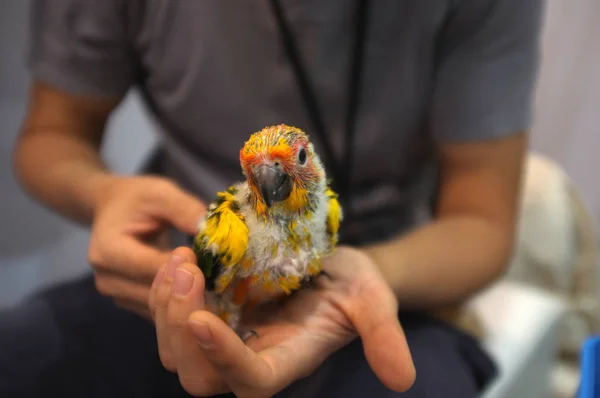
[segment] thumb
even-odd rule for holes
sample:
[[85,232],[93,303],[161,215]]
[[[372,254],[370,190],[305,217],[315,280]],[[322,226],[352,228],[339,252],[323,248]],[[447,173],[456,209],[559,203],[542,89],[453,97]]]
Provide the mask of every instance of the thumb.
[[392,293],[387,286],[383,288],[373,289],[374,291],[354,297],[351,306],[352,310],[347,314],[361,338],[366,357],[371,367],[380,380],[388,387],[396,391],[404,392],[411,387],[415,379],[415,369],[405,336],[398,319],[397,306]]
[[277,390],[276,386],[279,381],[276,377],[275,367],[265,360],[265,353],[256,353],[245,344],[232,329],[227,326],[223,321],[213,314],[207,311],[200,310],[192,313],[188,319],[189,324],[198,341],[198,347],[214,368],[218,371],[225,382],[237,396],[269,396],[273,394],[264,394],[265,391]]
[[154,197],[153,204],[153,211],[158,217],[174,226],[182,232],[192,235],[196,234],[198,223],[202,217],[206,214],[206,205],[200,200],[184,190],[174,183],[169,182],[158,190],[159,194]]

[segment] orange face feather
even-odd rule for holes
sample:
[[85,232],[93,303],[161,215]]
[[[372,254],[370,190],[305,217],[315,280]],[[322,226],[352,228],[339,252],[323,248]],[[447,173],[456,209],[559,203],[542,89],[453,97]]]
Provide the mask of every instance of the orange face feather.
[[[291,211],[301,211],[309,205],[311,191],[315,189],[323,177],[323,169],[317,156],[314,152],[306,134],[301,129],[281,124],[274,126],[267,127],[262,130],[251,135],[240,152],[240,160],[242,168],[254,196],[257,211],[262,214],[267,211],[267,207],[262,199],[255,177],[255,171],[260,167],[266,165],[279,165],[291,180],[292,188],[290,195],[282,202],[284,207]],[[302,162],[301,150],[305,153],[306,159]]]

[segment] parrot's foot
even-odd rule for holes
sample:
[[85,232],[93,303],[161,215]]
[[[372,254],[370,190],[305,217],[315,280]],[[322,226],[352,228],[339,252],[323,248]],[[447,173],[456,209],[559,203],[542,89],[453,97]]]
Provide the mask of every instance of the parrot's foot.
[[239,333],[239,335],[241,339],[245,343],[252,338],[258,338],[259,336],[257,332],[253,330],[249,329],[247,330],[241,330]]
[[323,276],[327,277],[330,280],[332,280],[332,278],[330,274],[325,271],[321,270],[316,276],[316,277]]
[[315,276],[310,276],[306,281],[306,286],[309,287],[313,288],[317,288],[317,281],[316,283],[317,278],[323,276],[332,281],[333,279],[330,274],[325,271],[320,270],[317,274],[313,275]]

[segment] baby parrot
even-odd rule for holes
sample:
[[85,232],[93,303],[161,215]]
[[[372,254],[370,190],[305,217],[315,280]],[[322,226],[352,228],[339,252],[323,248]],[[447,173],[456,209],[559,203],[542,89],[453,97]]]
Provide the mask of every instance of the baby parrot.
[[243,307],[258,304],[291,294],[304,282],[321,272],[321,259],[333,252],[338,240],[338,232],[342,217],[342,210],[336,195],[328,185],[324,168],[307,135],[300,129],[282,124],[268,127],[251,135],[240,152],[241,168],[246,179],[217,194],[216,200],[209,205],[207,214],[200,222],[193,246],[200,267],[206,279],[208,305],[233,329],[242,334],[240,320]]

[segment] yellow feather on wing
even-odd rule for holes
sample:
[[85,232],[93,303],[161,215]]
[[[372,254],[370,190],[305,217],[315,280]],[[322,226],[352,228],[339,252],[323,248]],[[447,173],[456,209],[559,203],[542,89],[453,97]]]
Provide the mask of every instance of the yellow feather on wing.
[[208,238],[209,245],[216,244],[218,248],[218,254],[223,265],[227,267],[237,264],[242,258],[246,250],[248,243],[248,230],[245,224],[240,220],[236,214],[229,210],[224,210],[218,220],[214,219],[208,221],[205,233]]
[[329,207],[327,217],[327,230],[330,237],[330,250],[333,250],[338,240],[338,234],[340,225],[342,218],[342,211],[341,206],[338,200],[338,195],[329,188],[326,189],[326,194],[329,199]]
[[234,195],[230,192],[226,191],[218,194],[217,202],[218,204],[207,219],[204,234],[208,241],[208,246],[217,245],[217,254],[225,267],[231,267],[238,263],[242,258],[247,248],[248,244],[249,231],[239,210],[239,204]]
[[[198,264],[207,279],[207,286],[215,285],[218,291],[223,291],[230,283],[237,272],[237,265],[242,263],[248,246],[249,232],[244,217],[240,212],[240,204],[235,196],[237,187],[231,187],[225,191],[217,193],[217,199],[209,206],[209,210],[203,226],[199,232],[194,242],[194,249],[198,260]],[[219,263],[224,268],[219,272]]]

